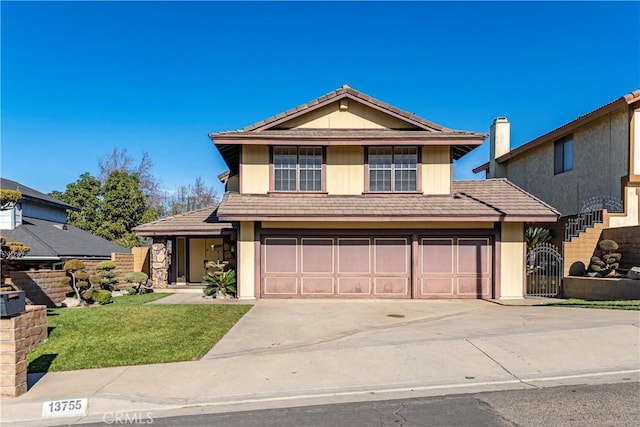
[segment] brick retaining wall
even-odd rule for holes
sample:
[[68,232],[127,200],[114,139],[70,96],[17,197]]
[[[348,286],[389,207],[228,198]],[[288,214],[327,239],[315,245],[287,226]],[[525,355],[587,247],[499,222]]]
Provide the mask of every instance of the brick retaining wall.
[[27,374],[26,353],[47,338],[46,307],[28,305],[25,312],[13,317],[0,319],[0,395],[4,397],[17,397],[27,391]]
[[602,235],[602,239],[608,239],[616,241],[619,246],[618,252],[622,253],[622,258],[620,261],[620,267],[627,269],[634,266],[640,266],[640,226],[632,226],[630,227],[611,228],[603,230]]
[[[9,275],[14,286],[19,289],[25,291],[26,297],[33,304],[45,305],[48,307],[54,307],[60,304],[73,289],[69,286],[61,283],[61,279],[66,276],[66,272],[59,270],[38,270],[36,271],[11,271]],[[119,282],[117,289],[126,289],[132,285],[125,282],[124,278],[127,273],[134,271],[134,255],[131,253],[112,253],[112,259],[116,264],[117,278]],[[92,275],[97,274],[97,264],[101,261],[83,261],[86,267],[85,271]]]

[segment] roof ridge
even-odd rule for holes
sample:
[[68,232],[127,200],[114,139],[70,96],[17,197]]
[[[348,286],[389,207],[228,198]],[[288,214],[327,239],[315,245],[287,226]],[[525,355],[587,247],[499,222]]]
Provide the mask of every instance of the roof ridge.
[[374,105],[382,109],[401,116],[406,119],[417,123],[423,126],[427,130],[445,132],[449,132],[454,130],[427,120],[417,115],[393,106],[385,102],[352,88],[346,84],[341,87],[304,103],[244,127],[242,132],[249,132],[286,118],[293,114],[310,108],[316,106],[320,106],[327,103],[332,100],[340,98],[349,95],[360,100]]

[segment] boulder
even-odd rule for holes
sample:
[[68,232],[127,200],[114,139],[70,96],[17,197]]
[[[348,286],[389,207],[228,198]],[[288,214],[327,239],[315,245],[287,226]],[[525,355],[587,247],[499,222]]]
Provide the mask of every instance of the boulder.
[[65,298],[61,303],[63,307],[76,307],[80,306],[81,301],[75,298],[72,298],[68,297],[70,298]]
[[636,280],[640,280],[640,267],[636,266],[635,266],[628,270],[627,276],[628,278]]

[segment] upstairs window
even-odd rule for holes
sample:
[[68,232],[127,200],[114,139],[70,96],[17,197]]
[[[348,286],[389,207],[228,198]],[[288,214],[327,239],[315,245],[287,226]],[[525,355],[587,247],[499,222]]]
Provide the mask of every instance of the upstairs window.
[[416,147],[368,147],[369,192],[413,192],[417,191],[417,174],[418,152]]
[[555,141],[554,152],[554,173],[558,174],[569,171],[573,169],[573,137],[574,136],[570,135]]
[[274,180],[274,191],[309,192],[317,192],[322,191],[322,170],[323,156],[321,147],[273,147],[273,154]]

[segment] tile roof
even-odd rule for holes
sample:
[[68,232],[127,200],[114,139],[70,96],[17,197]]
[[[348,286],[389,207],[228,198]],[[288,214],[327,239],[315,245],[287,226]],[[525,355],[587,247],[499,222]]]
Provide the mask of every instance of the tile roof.
[[22,217],[24,222],[13,230],[1,230],[0,235],[10,241],[18,241],[31,248],[25,259],[47,259],[56,258],[60,259],[79,258],[91,258],[110,259],[112,252],[123,253],[130,253],[130,249],[117,245],[107,240],[68,224],[64,224],[40,219]]
[[[324,145],[330,145],[332,140],[351,141],[356,145],[378,140],[386,140],[390,143],[399,143],[402,139],[411,140],[415,145],[435,140],[452,145],[454,159],[460,158],[481,144],[488,135],[482,133],[457,130],[453,130],[392,106],[344,85],[344,86],[318,98],[241,129],[208,133],[233,175],[239,170],[239,150],[234,144],[243,144],[249,138],[266,144],[273,143],[268,140],[294,141],[298,144],[319,144],[319,141],[327,140]],[[418,129],[412,130],[380,129],[282,129],[277,126],[289,120],[345,98],[351,99],[411,124]]]
[[29,187],[12,180],[4,178],[0,178],[0,188],[10,190],[19,190],[25,199],[38,200],[50,204],[56,205],[64,209],[68,209],[77,210],[77,208],[67,203]]
[[134,231],[141,236],[163,236],[186,235],[199,235],[203,234],[212,235],[218,235],[222,234],[223,230],[229,230],[233,229],[233,224],[225,222],[219,222],[217,215],[218,204],[195,210],[169,217],[160,219],[134,228]]
[[348,220],[440,221],[555,221],[559,213],[555,209],[504,179],[493,179],[478,181],[454,181],[452,195],[434,196],[390,194],[361,195],[357,196],[329,196],[271,195],[252,195],[227,192],[218,210],[218,216],[224,220],[234,221],[245,220],[283,221],[295,219],[312,221],[319,220],[335,221]]

